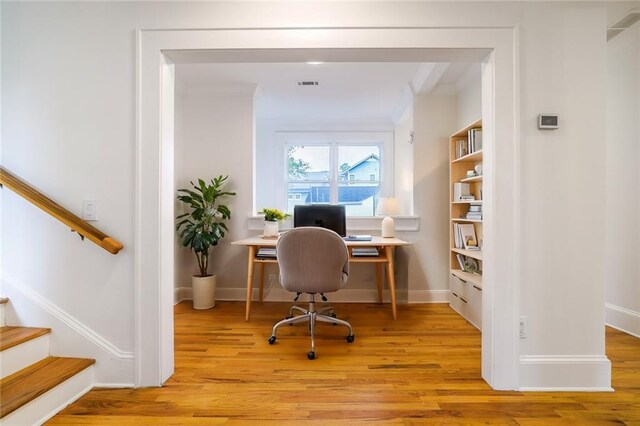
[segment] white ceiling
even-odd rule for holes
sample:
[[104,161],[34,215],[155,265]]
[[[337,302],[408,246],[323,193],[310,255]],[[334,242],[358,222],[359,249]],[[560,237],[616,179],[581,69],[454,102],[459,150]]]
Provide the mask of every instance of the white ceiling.
[[[284,63],[188,63],[176,64],[176,79],[180,87],[188,94],[208,93],[245,94],[256,89],[256,119],[335,121],[371,120],[392,122],[410,99],[411,90],[422,93],[440,84],[454,85],[457,80],[469,67],[470,63],[438,64],[411,62],[331,62],[318,65],[288,62]],[[298,81],[318,81],[318,86],[299,86]]]

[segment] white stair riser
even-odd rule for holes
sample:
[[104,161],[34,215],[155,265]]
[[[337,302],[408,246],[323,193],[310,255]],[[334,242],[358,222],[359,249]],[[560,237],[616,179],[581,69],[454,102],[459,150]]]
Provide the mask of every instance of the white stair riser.
[[0,327],[2,327],[6,325],[5,312],[5,305],[4,303],[0,303]]
[[93,388],[93,366],[90,366],[64,382],[8,415],[0,420],[0,425],[5,426],[41,425],[68,405],[76,400]]
[[0,377],[4,378],[16,372],[49,356],[49,333],[0,352]]

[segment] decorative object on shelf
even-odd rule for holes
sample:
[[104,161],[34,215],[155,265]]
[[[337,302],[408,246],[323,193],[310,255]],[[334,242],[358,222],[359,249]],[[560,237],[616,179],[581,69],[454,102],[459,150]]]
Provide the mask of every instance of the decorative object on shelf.
[[477,175],[480,176],[482,175],[483,166],[482,163],[479,163],[475,165],[474,169]]
[[385,216],[382,221],[381,232],[381,236],[387,238],[391,238],[395,236],[394,220],[390,216],[400,214],[400,208],[398,200],[393,197],[380,197],[378,201],[378,206],[376,212],[377,216]]
[[200,274],[192,276],[193,298],[193,309],[209,309],[215,306],[215,295],[216,281],[215,276],[208,273],[210,249],[218,244],[228,230],[224,221],[230,219],[231,215],[230,209],[225,205],[220,203],[224,198],[236,195],[236,193],[222,190],[229,176],[221,175],[211,180],[210,184],[199,178],[197,186],[191,181],[192,189],[179,189],[177,199],[186,205],[191,211],[177,216],[178,222],[175,229],[179,232],[181,244],[193,251],[196,256]]
[[464,264],[464,271],[471,273],[475,273],[478,272],[478,265],[477,261],[473,258],[467,256],[465,259]]
[[265,222],[264,226],[263,237],[277,237],[279,230],[279,222],[285,219],[290,216],[290,215],[277,209],[269,208],[263,208],[259,213],[264,214],[265,218]]

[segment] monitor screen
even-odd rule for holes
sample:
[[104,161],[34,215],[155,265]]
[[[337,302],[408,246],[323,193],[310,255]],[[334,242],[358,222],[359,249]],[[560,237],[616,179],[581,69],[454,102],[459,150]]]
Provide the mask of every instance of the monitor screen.
[[313,226],[326,228],[334,231],[343,237],[346,236],[346,218],[345,207],[341,205],[315,204],[309,205],[296,205],[294,208],[294,227]]

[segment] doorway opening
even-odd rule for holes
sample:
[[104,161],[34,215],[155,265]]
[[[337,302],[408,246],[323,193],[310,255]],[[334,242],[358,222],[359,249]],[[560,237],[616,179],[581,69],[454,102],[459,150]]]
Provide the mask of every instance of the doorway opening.
[[[320,53],[336,62],[455,62],[473,55],[473,62],[482,62],[482,113],[485,141],[485,212],[487,220],[484,226],[485,292],[487,303],[483,303],[482,376],[495,389],[517,389],[517,289],[513,280],[516,264],[513,260],[515,209],[503,207],[513,205],[516,198],[513,189],[499,184],[502,180],[513,182],[515,177],[514,157],[515,117],[513,33],[511,29],[469,29],[447,30],[420,29],[350,30],[315,30],[210,31],[141,31],[139,82],[140,91],[139,108],[137,211],[138,232],[136,256],[136,383],[140,386],[159,385],[173,373],[173,360],[174,228],[174,124],[175,64],[212,62],[237,63],[304,62],[310,53]],[[382,44],[378,40],[392,40]]]

